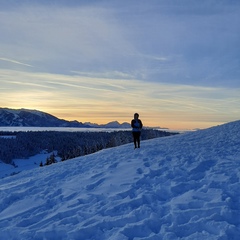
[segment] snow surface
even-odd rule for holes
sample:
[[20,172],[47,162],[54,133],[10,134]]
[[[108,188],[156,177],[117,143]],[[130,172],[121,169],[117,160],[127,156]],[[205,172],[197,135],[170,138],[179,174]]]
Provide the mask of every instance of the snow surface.
[[[41,162],[44,164],[46,163],[46,159],[50,157],[54,152],[55,156],[57,153],[57,151],[52,152],[48,153],[44,151],[41,152],[43,153],[38,154],[27,159],[14,159],[13,161],[15,165],[15,166],[11,164],[7,164],[1,161],[0,162],[0,178],[6,177],[9,176],[20,173],[21,172],[27,170],[31,170],[35,168],[39,168],[39,166]],[[56,157],[54,158],[58,161],[60,161],[60,157]]]
[[193,240],[217,239],[222,240],[239,240],[240,234],[240,121],[237,121],[208,129],[174,136],[143,141],[140,149],[134,150],[131,144],[105,150],[86,156],[40,168],[24,171],[16,175],[0,179],[0,239],[25,240],[31,239],[38,240],[42,239],[75,240],[140,240],[172,240],[176,239]]

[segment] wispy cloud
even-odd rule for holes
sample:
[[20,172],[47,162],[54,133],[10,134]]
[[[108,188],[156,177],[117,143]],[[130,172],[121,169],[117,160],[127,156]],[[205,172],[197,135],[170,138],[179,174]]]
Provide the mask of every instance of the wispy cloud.
[[[162,125],[171,127],[181,123],[191,121],[196,123],[191,126],[199,127],[230,119],[237,119],[240,114],[239,108],[240,100],[239,94],[240,89],[203,87],[183,85],[156,83],[149,83],[138,80],[128,80],[101,78],[87,78],[83,76],[71,76],[55,74],[43,74],[20,72],[11,73],[11,71],[0,71],[0,79],[2,89],[0,89],[0,105],[17,108],[26,107],[34,109],[41,109],[56,115],[61,118],[76,119],[80,121],[105,122],[113,120],[114,115],[116,120],[123,121],[128,121],[136,110],[140,112],[146,124],[151,125]],[[14,80],[16,75],[18,76],[18,81]],[[3,80],[8,74],[8,80]],[[201,125],[196,119],[201,119]]]
[[0,61],[3,61],[15,64],[24,65],[24,66],[33,67],[32,65],[20,62],[12,59],[8,59],[6,58],[0,57]]
[[[14,85],[14,89],[18,84],[20,87],[20,88],[33,87],[43,88],[50,89],[54,89],[54,88],[48,85],[34,83],[32,82],[16,81],[10,81],[12,82],[1,80],[0,82],[5,83],[7,83],[8,86],[12,85],[13,87]],[[10,89],[9,87],[8,89]]]
[[71,71],[71,72],[80,76],[84,76],[92,78],[100,78],[117,79],[128,79],[128,80],[132,79],[136,79],[136,75],[133,74],[135,73],[129,73],[117,71],[99,72],[93,72],[95,71],[87,72],[75,71]]
[[[240,74],[238,63],[239,56],[238,45],[239,36],[238,25],[240,13],[240,8],[239,4],[225,2],[213,4],[206,1],[192,4],[179,3],[175,0],[173,5],[162,1],[149,0],[147,4],[143,1],[122,2],[115,2],[102,1],[101,3],[84,1],[61,1],[61,3],[52,4],[45,1],[38,4],[33,4],[23,1],[20,7],[9,8],[5,13],[3,8],[0,17],[1,24],[0,28],[2,39],[0,43],[3,56],[1,60],[24,66],[35,66],[35,71],[69,74],[73,71],[91,74],[103,74],[97,77],[121,78],[130,79],[130,75],[134,79],[140,79],[144,81],[209,86],[240,86],[237,80]],[[12,60],[17,55],[19,60]]]

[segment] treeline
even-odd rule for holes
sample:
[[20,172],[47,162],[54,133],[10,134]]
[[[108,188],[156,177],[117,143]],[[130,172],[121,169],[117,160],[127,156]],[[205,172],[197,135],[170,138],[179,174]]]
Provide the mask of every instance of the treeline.
[[[28,132],[0,132],[0,160],[6,163],[11,163],[13,159],[20,158],[28,158],[31,156],[38,154],[44,150],[48,152],[57,151],[58,155],[62,161],[76,157],[85,155],[107,148],[118,146],[132,142],[132,135],[130,131],[101,132],[68,132],[46,131],[30,131]],[[144,140],[172,135],[177,133],[170,133],[168,132],[150,129],[147,129],[142,131],[141,139]]]

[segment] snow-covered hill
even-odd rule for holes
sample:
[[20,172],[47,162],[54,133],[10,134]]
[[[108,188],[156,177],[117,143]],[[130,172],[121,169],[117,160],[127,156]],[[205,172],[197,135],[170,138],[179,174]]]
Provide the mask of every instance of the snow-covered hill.
[[79,128],[77,127],[85,128],[89,128],[93,127],[98,128],[131,128],[130,124],[125,122],[121,124],[119,122],[115,121],[110,122],[106,124],[93,124],[89,122],[82,123],[75,120],[73,121],[69,121],[62,119],[60,119],[48,113],[42,112],[42,111],[26,109],[17,109],[1,108],[0,106],[0,127],[4,126],[4,127],[8,126],[41,127],[72,127]]
[[191,240],[215,239],[222,240],[238,240],[240,235],[240,121],[239,121],[200,131],[142,142],[141,149],[135,150],[131,144],[101,151],[91,155],[33,170],[21,172],[17,175],[0,179],[0,239],[25,239],[92,240],[171,240],[178,239]]
[[36,110],[22,109],[18,109],[0,108],[0,126],[23,126],[44,127],[89,127],[89,126],[77,121],[68,121],[61,119],[58,118],[50,114],[40,111]]

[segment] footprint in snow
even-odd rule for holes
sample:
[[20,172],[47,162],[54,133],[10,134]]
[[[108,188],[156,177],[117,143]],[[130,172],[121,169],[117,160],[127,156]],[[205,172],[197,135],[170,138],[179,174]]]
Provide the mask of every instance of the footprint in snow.
[[146,167],[150,167],[150,163],[149,162],[145,162],[144,165]]
[[94,183],[90,184],[86,186],[86,190],[92,190],[96,188],[102,183],[105,181],[105,178],[103,178],[99,180]]
[[109,166],[109,169],[113,169],[117,167],[119,163],[117,162]]

